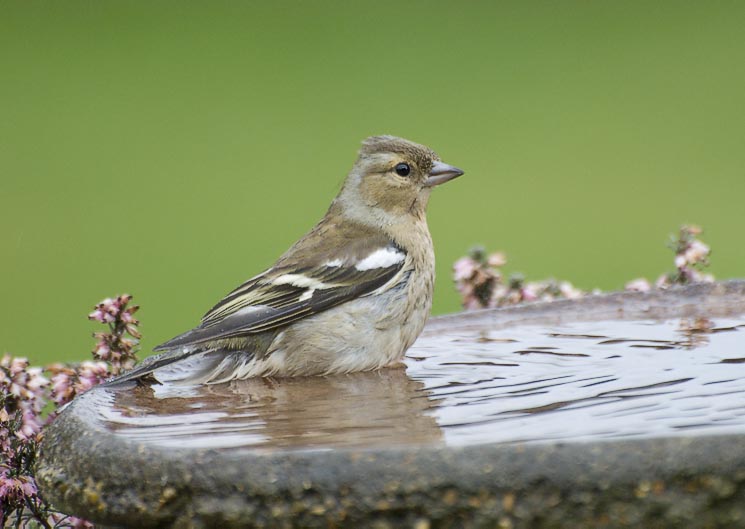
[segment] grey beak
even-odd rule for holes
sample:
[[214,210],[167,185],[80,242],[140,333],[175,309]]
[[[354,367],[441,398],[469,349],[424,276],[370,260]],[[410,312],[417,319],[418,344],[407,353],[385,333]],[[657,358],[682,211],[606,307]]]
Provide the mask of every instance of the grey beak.
[[430,172],[428,178],[425,180],[424,187],[433,187],[449,181],[464,174],[462,170],[453,166],[444,163],[439,161],[435,161]]

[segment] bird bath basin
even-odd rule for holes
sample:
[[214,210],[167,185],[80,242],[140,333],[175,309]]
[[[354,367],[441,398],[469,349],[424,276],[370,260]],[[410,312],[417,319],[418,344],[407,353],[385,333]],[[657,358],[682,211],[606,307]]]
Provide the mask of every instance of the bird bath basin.
[[238,527],[642,527],[728,527],[745,522],[745,282],[740,281],[646,293],[622,293],[434,318],[407,356],[404,368],[323,378],[255,379],[211,386],[148,383],[112,389],[95,388],[74,401],[47,431],[37,474],[44,495],[62,510],[111,526]]

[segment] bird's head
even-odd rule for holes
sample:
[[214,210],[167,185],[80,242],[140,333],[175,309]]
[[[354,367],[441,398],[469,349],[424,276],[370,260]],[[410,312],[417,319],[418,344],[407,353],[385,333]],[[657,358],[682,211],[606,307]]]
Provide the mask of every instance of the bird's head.
[[336,202],[348,214],[359,220],[368,219],[376,224],[389,224],[410,221],[411,217],[423,218],[432,188],[464,174],[462,170],[442,162],[437,154],[427,147],[401,138],[386,135],[370,137],[363,141],[357,161],[348,176]]

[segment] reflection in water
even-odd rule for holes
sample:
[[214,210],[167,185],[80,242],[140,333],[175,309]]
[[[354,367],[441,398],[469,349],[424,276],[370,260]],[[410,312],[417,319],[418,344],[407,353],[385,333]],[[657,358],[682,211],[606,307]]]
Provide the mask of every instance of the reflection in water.
[[114,406],[107,419],[120,434],[133,439],[173,447],[207,447],[218,448],[237,447],[306,449],[310,448],[433,444],[441,441],[442,433],[429,409],[439,402],[430,398],[422,383],[410,379],[402,368],[383,371],[324,377],[269,379],[260,378],[208,386],[187,386],[149,385],[115,392]]
[[612,321],[541,326],[520,326],[494,331],[475,330],[423,335],[407,355],[407,368],[341,376],[288,379],[257,379],[212,386],[180,386],[168,383],[129,389],[101,391],[101,399],[114,402],[101,406],[101,413],[111,429],[128,438],[169,447],[251,448],[257,450],[288,449],[321,449],[342,447],[527,442],[677,435],[695,433],[742,433],[745,428],[745,319],[720,319],[716,320]]

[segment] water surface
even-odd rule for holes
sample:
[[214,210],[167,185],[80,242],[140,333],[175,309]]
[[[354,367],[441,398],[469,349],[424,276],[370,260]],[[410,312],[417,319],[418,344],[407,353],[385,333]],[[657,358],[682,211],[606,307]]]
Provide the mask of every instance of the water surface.
[[745,316],[729,318],[582,322],[552,326],[525,325],[494,331],[465,331],[424,335],[408,353],[405,368],[320,378],[257,379],[210,386],[147,385],[128,390],[100,391],[102,417],[108,428],[131,440],[166,447],[272,450],[437,445],[562,441],[745,432]]

